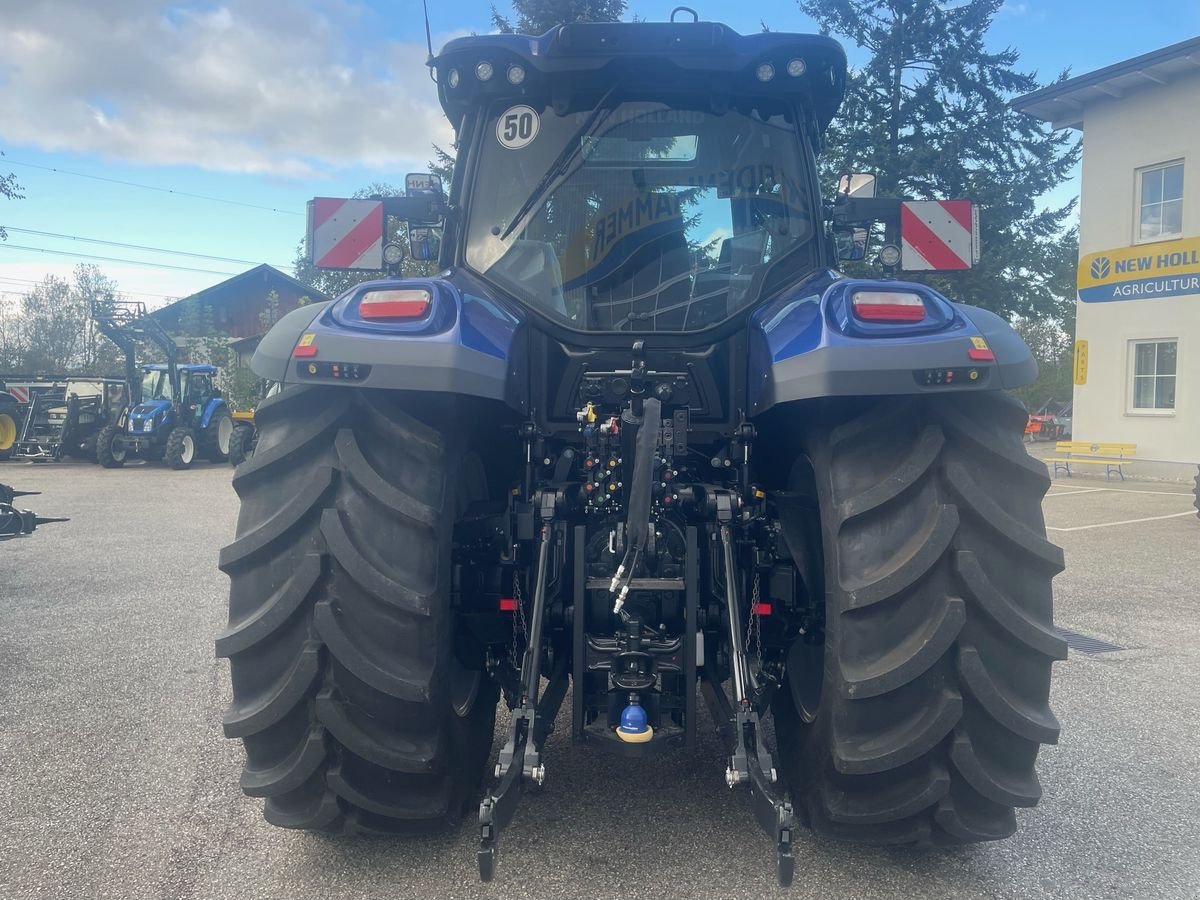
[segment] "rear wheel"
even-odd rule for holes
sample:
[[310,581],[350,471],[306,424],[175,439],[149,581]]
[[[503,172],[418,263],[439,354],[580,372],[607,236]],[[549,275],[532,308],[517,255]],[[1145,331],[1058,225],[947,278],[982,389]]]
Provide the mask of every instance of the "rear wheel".
[[190,468],[196,456],[196,440],[194,432],[189,428],[177,425],[171,432],[164,446],[163,461],[173,469],[180,470]]
[[236,468],[252,456],[254,452],[256,437],[254,426],[239,424],[234,428],[230,438],[229,449],[229,463]]
[[465,668],[454,651],[455,619],[450,603],[452,526],[469,503],[486,495],[479,460],[463,454],[452,428],[416,418],[390,392],[298,387],[267,399],[257,411],[258,451],[233,476],[241,502],[236,541],[222,551],[221,566],[231,577],[229,628],[217,639],[217,654],[230,658],[234,699],[224,719],[225,735],[243,739],[247,760],[240,784],[248,795],[265,797],[265,818],[278,826],[330,831],[420,831],[456,824],[474,801],[492,741],[498,689],[483,673]]
[[832,428],[813,427],[805,437],[807,456],[796,474],[818,497],[826,599],[824,647],[796,641],[788,656],[788,690],[779,692],[775,711],[782,762],[799,813],[816,832],[876,843],[954,844],[1006,838],[1016,829],[1014,807],[1035,805],[1042,792],[1033,766],[1040,744],[1056,742],[1060,726],[1048,706],[1051,663],[1066,656],[1066,645],[1052,628],[1051,578],[1062,569],[1062,552],[1046,540],[1040,503],[1049,483],[1044,465],[1029,458],[1021,445],[1025,414],[1017,401],[997,393],[879,401]]
[[19,405],[7,397],[0,399],[0,461],[11,457],[18,433]]
[[231,439],[235,429],[232,417],[227,409],[223,408],[214,413],[204,431],[205,452],[208,459],[214,462],[224,462],[229,459],[231,444]]
[[96,459],[104,468],[118,468],[124,466],[127,456],[127,451],[121,442],[121,430],[118,425],[110,424],[101,429],[96,437]]

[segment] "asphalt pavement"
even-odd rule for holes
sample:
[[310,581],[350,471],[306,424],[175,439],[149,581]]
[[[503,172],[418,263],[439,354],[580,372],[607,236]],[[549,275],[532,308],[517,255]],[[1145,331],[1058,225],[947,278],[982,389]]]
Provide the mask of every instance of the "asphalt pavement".
[[224,624],[227,580],[216,568],[218,549],[231,538],[237,509],[228,466],[207,466],[183,473],[145,465],[113,471],[77,464],[39,467],[0,463],[0,481],[44,493],[23,502],[43,514],[72,517],[0,548],[0,899],[267,898],[696,898],[1190,898],[1200,897],[1200,527],[1185,485],[1077,479],[1056,483],[1044,505],[1051,538],[1065,548],[1068,569],[1056,582],[1058,625],[1127,648],[1102,654],[1077,652],[1057,665],[1052,703],[1063,725],[1061,743],[1042,752],[1039,769],[1045,795],[1039,808],[1017,811],[1021,830],[1009,841],[947,852],[872,849],[799,837],[794,888],[788,894],[775,886],[772,846],[755,824],[743,795],[724,787],[722,750],[711,736],[698,748],[637,764],[571,746],[563,719],[545,749],[546,787],[527,796],[504,838],[497,877],[489,886],[477,883],[470,824],[450,836],[416,840],[334,839],[276,829],[263,822],[259,802],[243,796],[236,785],[243,752],[221,734],[220,717],[229,695],[227,663],[214,658],[212,640]]

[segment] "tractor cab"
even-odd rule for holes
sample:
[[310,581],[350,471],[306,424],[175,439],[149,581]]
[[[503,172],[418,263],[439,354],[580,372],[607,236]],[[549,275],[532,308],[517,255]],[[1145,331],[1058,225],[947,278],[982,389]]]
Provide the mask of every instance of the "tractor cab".
[[435,62],[442,106],[471,148],[457,192],[470,198],[454,231],[462,264],[531,309],[576,331],[695,332],[720,323],[828,260],[813,154],[845,87],[845,57],[838,43],[819,36],[768,34],[740,36],[718,23],[567,25],[538,39],[496,34],[452,40]]

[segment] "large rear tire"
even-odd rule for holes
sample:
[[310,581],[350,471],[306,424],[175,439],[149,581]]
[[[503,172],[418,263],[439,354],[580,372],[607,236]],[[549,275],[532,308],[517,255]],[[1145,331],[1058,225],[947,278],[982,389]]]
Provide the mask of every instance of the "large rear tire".
[[224,719],[225,735],[243,739],[247,758],[240,785],[248,795],[265,797],[265,819],[279,826],[326,831],[424,831],[456,824],[474,801],[491,746],[498,690],[485,674],[465,668],[454,651],[455,617],[450,603],[452,527],[467,504],[487,493],[478,458],[465,455],[454,426],[417,419],[393,393],[331,388],[292,388],[266,400],[255,415],[260,438],[256,454],[236,471],[233,484],[241,499],[236,541],[221,552],[221,568],[231,576],[229,628],[217,639],[218,655],[230,658],[234,697]]
[[223,407],[213,414],[203,433],[203,442],[205,446],[205,454],[211,462],[225,462],[229,459],[231,450],[231,439],[235,429],[233,420],[228,408]]
[[1066,644],[1052,628],[1051,578],[1062,569],[1062,552],[1046,540],[1040,502],[1050,483],[1044,465],[1027,456],[1021,438],[1026,416],[1020,404],[1006,394],[974,394],[873,402],[837,425],[810,428],[792,486],[816,492],[826,598],[824,646],[797,641],[788,655],[789,690],[781,691],[774,706],[782,761],[799,814],[818,833],[874,843],[955,844],[1006,838],[1016,830],[1014,807],[1035,806],[1042,792],[1033,766],[1040,744],[1056,742],[1060,728],[1048,705],[1051,663],[1066,656]]

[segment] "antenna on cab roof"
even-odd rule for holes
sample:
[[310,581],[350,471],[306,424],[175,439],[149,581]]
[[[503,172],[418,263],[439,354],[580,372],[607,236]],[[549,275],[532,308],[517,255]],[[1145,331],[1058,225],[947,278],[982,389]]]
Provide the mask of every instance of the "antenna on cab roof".
[[427,0],[422,0],[423,4],[424,19],[427,41],[428,55],[426,64],[430,71],[431,79],[436,82],[436,78],[433,67],[434,61],[434,54],[432,44],[429,14]]

